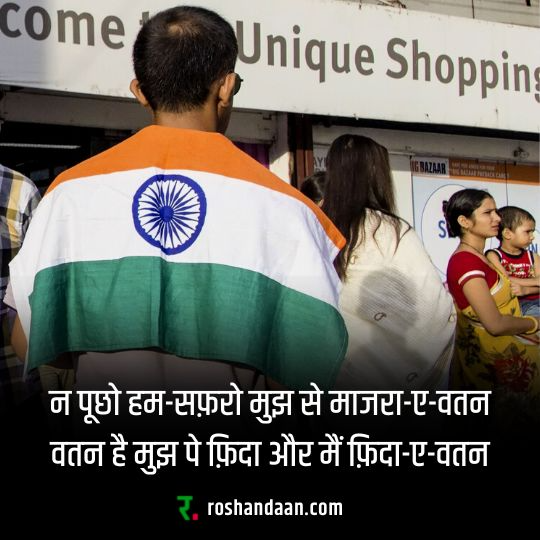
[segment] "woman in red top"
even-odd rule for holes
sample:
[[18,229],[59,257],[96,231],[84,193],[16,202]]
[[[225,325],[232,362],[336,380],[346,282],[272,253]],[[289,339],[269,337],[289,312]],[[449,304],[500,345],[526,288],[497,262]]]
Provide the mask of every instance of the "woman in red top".
[[522,317],[517,297],[512,294],[509,279],[496,270],[484,255],[484,248],[486,239],[497,235],[500,218],[497,213],[495,201],[488,192],[474,189],[465,189],[456,193],[443,205],[449,236],[460,238],[460,243],[449,260],[447,274],[449,289],[457,305],[458,315],[456,342],[451,375],[451,388],[466,390],[493,390],[497,402],[514,403],[522,405],[525,401],[527,412],[540,413],[540,358],[538,344],[538,334],[539,318],[530,316]]

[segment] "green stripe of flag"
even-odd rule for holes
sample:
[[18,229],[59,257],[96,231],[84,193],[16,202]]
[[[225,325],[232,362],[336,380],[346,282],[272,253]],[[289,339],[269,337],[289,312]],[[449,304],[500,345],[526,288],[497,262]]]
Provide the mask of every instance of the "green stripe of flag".
[[334,307],[317,299],[286,287],[260,273],[224,265],[192,263],[171,263],[156,257],[127,257],[120,260],[67,263],[42,270],[37,274],[30,299],[32,314],[29,350],[29,369],[50,361],[65,351],[110,351],[128,349],[158,348],[178,356],[202,359],[224,359],[255,367],[290,388],[303,388],[314,382],[322,388],[328,388],[333,384],[347,348],[347,334],[342,317]]

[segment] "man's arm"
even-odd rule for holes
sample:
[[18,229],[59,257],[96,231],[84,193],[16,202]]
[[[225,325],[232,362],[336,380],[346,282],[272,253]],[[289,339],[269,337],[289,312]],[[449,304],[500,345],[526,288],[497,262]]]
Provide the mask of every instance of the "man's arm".
[[27,340],[23,329],[20,321],[18,315],[17,315],[15,319],[11,335],[11,344],[15,353],[20,360],[24,362],[26,357],[27,349]]

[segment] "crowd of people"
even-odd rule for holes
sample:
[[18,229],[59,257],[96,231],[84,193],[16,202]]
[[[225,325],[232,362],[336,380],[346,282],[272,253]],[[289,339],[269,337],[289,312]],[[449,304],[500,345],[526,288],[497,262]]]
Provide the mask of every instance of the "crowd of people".
[[[135,76],[130,88],[140,103],[152,111],[153,124],[119,145],[59,175],[36,210],[38,198],[30,180],[1,167],[2,187],[2,288],[3,350],[0,369],[3,406],[12,394],[14,365],[19,385],[24,365],[28,377],[40,371],[43,389],[96,388],[114,380],[134,388],[228,388],[231,381],[245,388],[306,388],[313,381],[321,388],[412,390],[422,389],[493,390],[499,402],[510,407],[519,402],[528,415],[540,412],[540,360],[538,347],[540,263],[529,250],[536,222],[529,212],[515,207],[499,208],[487,191],[468,189],[457,191],[443,207],[449,233],[460,241],[448,264],[446,289],[413,227],[397,215],[388,150],[368,137],[347,134],[335,139],[328,152],[327,169],[302,182],[302,194],[236,148],[224,135],[241,81],[235,70],[238,47],[232,26],[213,11],[183,5],[163,11],[149,19],[140,30],[133,49]],[[486,239],[497,236],[501,247],[484,253]],[[21,183],[17,201],[11,197],[14,182]],[[8,326],[7,307],[17,314]],[[7,266],[10,261],[11,282],[7,290]],[[18,362],[8,347],[9,333]]]

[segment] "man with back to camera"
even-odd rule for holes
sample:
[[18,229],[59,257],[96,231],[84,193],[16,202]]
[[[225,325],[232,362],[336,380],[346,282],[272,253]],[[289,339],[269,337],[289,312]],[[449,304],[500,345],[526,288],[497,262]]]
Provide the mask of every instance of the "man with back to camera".
[[14,313],[3,301],[9,277],[8,264],[20,249],[33,214],[40,200],[40,195],[37,188],[31,180],[20,173],[0,164],[0,236],[1,240],[0,261],[1,274],[0,279],[0,315],[2,327],[1,331],[0,358],[0,414],[11,410],[31,396],[39,392],[39,379],[36,372],[26,382],[23,377],[23,365],[14,353],[10,341],[10,332],[9,328],[13,322]]
[[238,48],[232,26],[214,12],[199,7],[179,6],[158,13],[142,26],[132,50],[136,78],[129,86],[140,103],[152,111],[153,123],[125,141],[61,174],[52,184],[44,198],[20,255],[11,264],[13,299],[19,313],[12,338],[30,370],[67,352],[77,357],[78,388],[104,387],[108,381],[134,388],[230,388],[229,381],[241,381],[247,387],[258,373],[288,388],[307,388],[312,381],[324,389],[332,386],[347,347],[347,333],[337,308],[338,282],[332,263],[344,240],[322,212],[300,194],[241,151],[224,136],[241,79],[234,71]]

